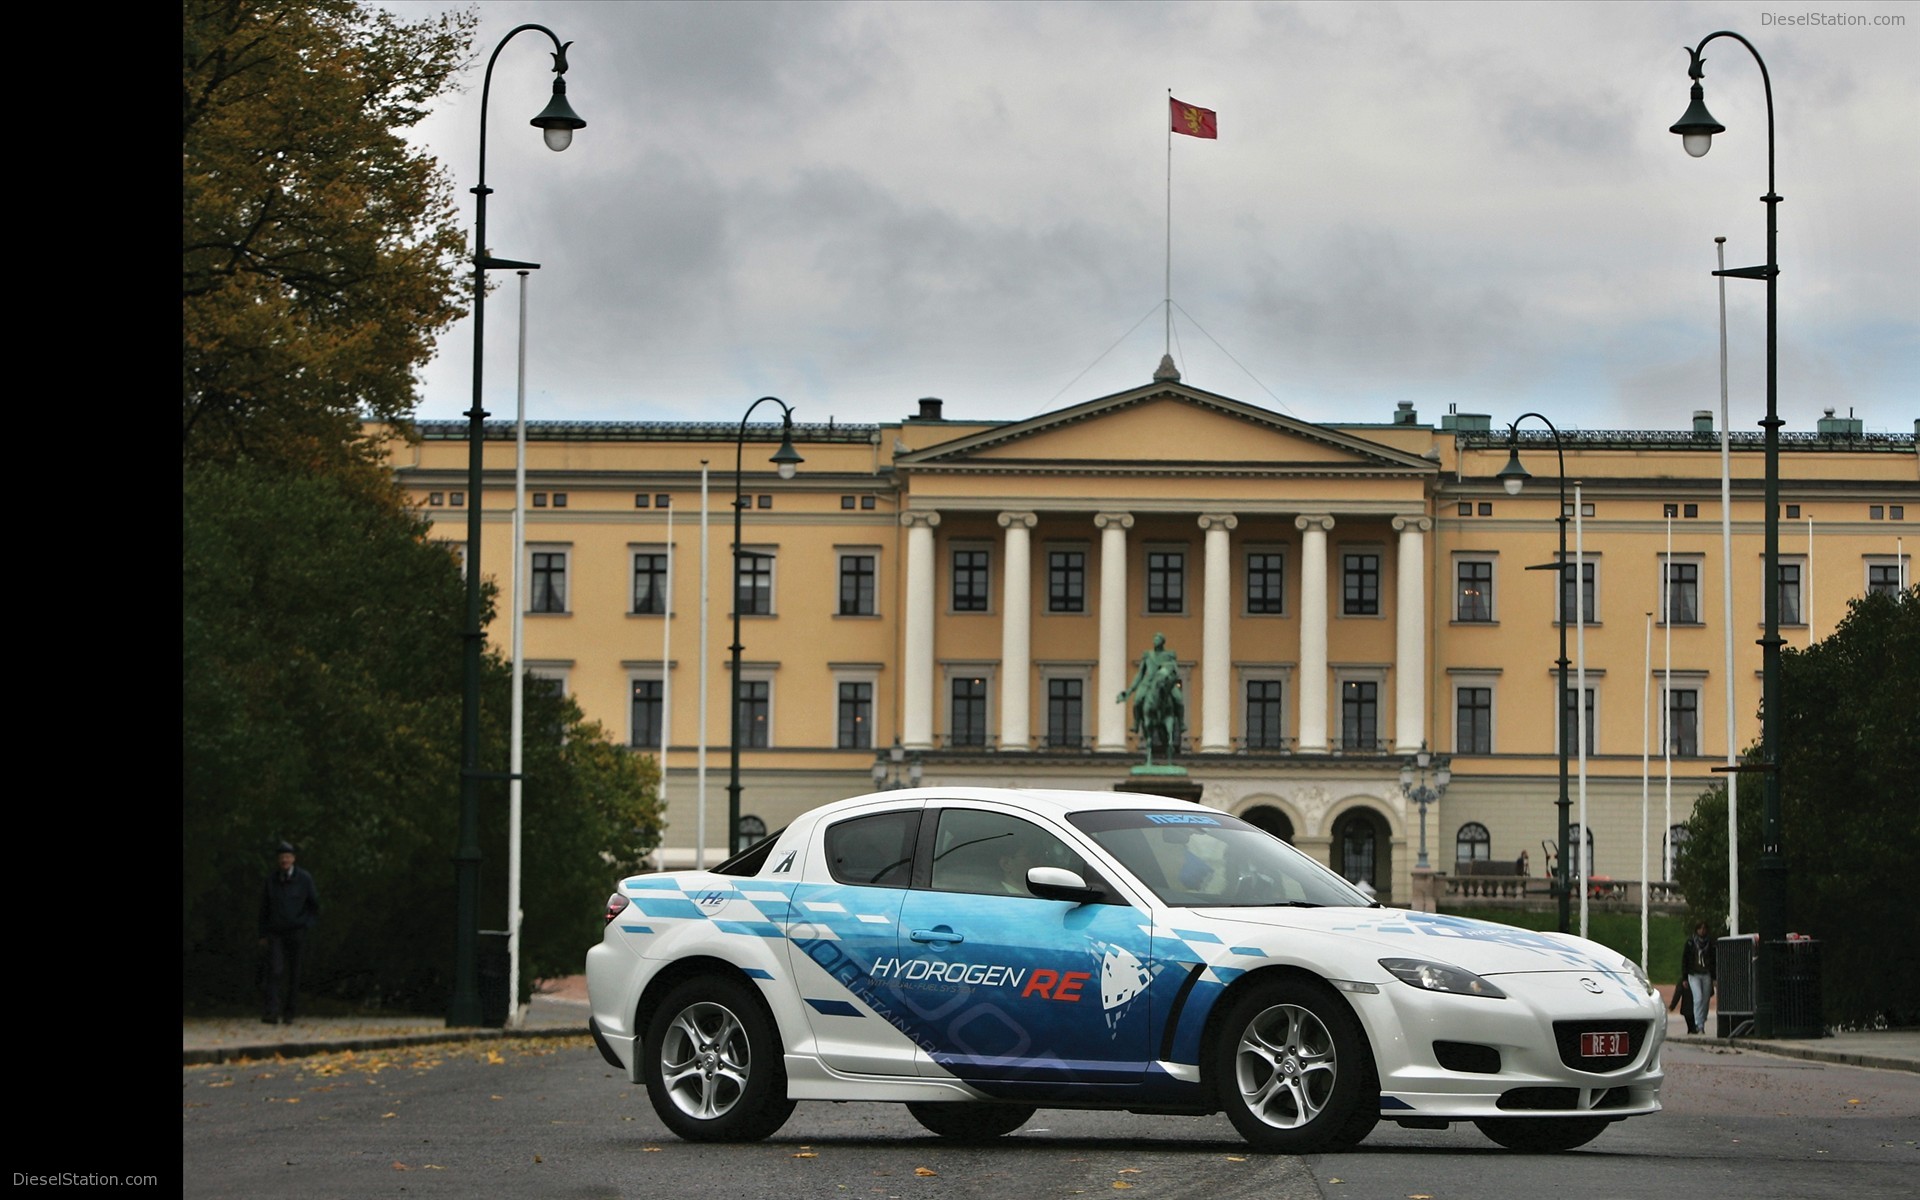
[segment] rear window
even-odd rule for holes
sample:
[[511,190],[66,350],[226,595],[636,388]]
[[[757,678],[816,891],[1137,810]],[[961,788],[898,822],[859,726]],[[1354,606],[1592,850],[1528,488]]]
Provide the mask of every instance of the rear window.
[[916,808],[853,818],[830,826],[826,832],[824,843],[830,873],[837,882],[864,886],[906,887],[910,880],[915,841],[922,811]]

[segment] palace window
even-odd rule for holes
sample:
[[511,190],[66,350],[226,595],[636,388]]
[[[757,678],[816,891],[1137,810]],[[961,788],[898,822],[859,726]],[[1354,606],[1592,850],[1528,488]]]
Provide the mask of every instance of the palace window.
[[741,615],[772,615],[774,557],[771,553],[742,550],[737,557],[735,611]]
[[633,556],[633,582],[632,613],[642,615],[658,615],[666,613],[668,605],[666,589],[668,556],[664,553],[636,552]]
[[1052,613],[1081,613],[1085,611],[1086,582],[1086,552],[1082,550],[1053,550],[1048,553],[1048,611]]
[[955,549],[952,553],[952,611],[957,612],[987,612],[990,607],[989,551],[982,549]]
[[1456,559],[1455,620],[1462,622],[1492,622],[1494,618],[1493,563],[1490,559],[1463,559]]
[[1456,707],[1456,725],[1455,752],[1461,754],[1491,754],[1492,732],[1492,688],[1485,686],[1460,686],[1455,689]]
[[1276,551],[1250,552],[1247,557],[1247,582],[1246,611],[1250,614],[1283,614],[1284,556]]
[[1343,556],[1343,613],[1347,615],[1375,615],[1379,614],[1380,556],[1376,553],[1348,553]]
[[876,555],[847,553],[840,556],[838,614],[845,616],[869,616],[875,614]]
[[1147,553],[1147,612],[1152,613],[1176,614],[1185,612],[1184,566],[1185,562],[1185,551],[1158,550]]

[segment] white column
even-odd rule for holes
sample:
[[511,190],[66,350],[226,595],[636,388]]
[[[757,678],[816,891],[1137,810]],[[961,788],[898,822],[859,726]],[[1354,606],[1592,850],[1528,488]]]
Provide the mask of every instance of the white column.
[[1099,606],[1099,659],[1096,685],[1097,727],[1097,749],[1125,751],[1130,714],[1129,707],[1113,700],[1129,683],[1125,634],[1128,615],[1126,581],[1127,531],[1135,521],[1129,513],[1107,512],[1095,514],[1094,523],[1102,531]]
[[1031,604],[1030,592],[1031,556],[1029,531],[1037,524],[1037,515],[1031,512],[1002,512],[997,521],[1006,531],[1004,549],[1001,676],[1001,726],[999,744],[1003,750],[1024,750],[1030,748]]
[[1425,516],[1393,517],[1392,526],[1399,534],[1397,561],[1395,674],[1396,682],[1395,753],[1406,754],[1417,752],[1425,740],[1426,665],[1424,631],[1426,627],[1424,545],[1426,532],[1433,526],[1432,518]]
[[1221,754],[1231,750],[1232,704],[1231,673],[1231,617],[1233,593],[1229,534],[1237,525],[1236,515],[1211,513],[1199,516],[1198,525],[1205,531],[1200,752]]
[[1334,517],[1324,514],[1296,516],[1295,524],[1302,532],[1299,707],[1297,750],[1306,753],[1325,753],[1328,749],[1328,629],[1327,532],[1334,526]]
[[940,522],[939,513],[912,511],[901,514],[901,521],[908,529],[905,631],[902,673],[902,741],[906,749],[932,749],[934,702],[934,628],[936,585],[934,529]]

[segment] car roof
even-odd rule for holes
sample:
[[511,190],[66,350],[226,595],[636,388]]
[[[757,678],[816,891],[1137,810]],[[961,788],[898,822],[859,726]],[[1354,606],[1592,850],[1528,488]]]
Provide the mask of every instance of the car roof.
[[1132,810],[1178,808],[1204,809],[1201,805],[1165,796],[1083,790],[1027,788],[998,788],[967,786],[924,786],[865,794],[826,804],[812,811],[822,815],[832,815],[842,810],[871,807],[876,804],[912,801],[975,800],[1001,803],[1058,816],[1071,812],[1094,810]]

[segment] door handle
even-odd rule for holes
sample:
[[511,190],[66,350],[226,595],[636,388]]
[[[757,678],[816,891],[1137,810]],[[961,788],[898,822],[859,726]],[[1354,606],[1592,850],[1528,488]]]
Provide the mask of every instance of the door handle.
[[946,944],[964,942],[964,935],[954,931],[949,927],[943,925],[934,929],[915,929],[910,931],[910,940],[922,943],[939,943]]

